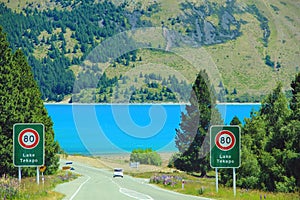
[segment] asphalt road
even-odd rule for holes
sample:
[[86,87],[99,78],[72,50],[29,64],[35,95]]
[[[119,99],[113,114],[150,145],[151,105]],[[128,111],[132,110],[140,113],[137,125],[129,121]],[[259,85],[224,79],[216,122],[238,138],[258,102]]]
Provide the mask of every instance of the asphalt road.
[[[55,189],[55,191],[65,194],[67,196],[63,199],[72,200],[130,200],[134,199],[141,200],[207,200],[207,198],[193,197],[195,196],[185,195],[162,189],[154,185],[148,184],[147,180],[134,178],[129,176],[124,175],[124,178],[117,177],[115,178],[112,177],[112,171],[97,168],[86,165],[82,163],[73,163],[73,167],[75,168],[74,172],[81,174],[82,176],[73,181],[66,183],[58,185]],[[66,162],[62,160],[61,162]]]

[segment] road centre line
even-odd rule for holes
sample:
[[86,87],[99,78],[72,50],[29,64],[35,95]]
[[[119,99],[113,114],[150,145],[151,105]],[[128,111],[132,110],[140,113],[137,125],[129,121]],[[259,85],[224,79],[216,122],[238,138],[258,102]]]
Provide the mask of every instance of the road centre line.
[[[126,188],[122,188],[118,183],[114,181],[112,177],[108,177],[106,173],[106,178],[107,178],[119,188],[119,192],[125,195],[138,200],[154,200],[151,196],[132,190],[130,190]],[[149,183],[147,179],[141,179],[137,180],[130,176],[126,177],[136,182],[147,185],[155,189],[174,194],[181,196],[192,197],[197,199],[206,200],[210,200],[209,198],[193,196],[194,195],[188,195],[172,191],[166,190],[154,185],[150,184]],[[111,170],[105,169],[100,169],[95,167],[83,165],[78,163],[76,163],[77,165],[93,170],[103,172],[108,172]],[[88,176],[88,178],[85,182],[81,184],[77,190],[72,196],[70,199],[71,200],[75,197],[83,185],[87,182],[88,182],[91,177]]]
[[[132,190],[125,188],[123,188],[111,178],[109,178],[113,184],[114,183],[119,189],[119,192],[125,195],[138,200],[155,200],[150,196],[145,194]],[[85,168],[90,168],[88,169],[104,172],[109,172],[106,170],[100,169],[95,167],[87,166],[78,163],[76,164]],[[80,185],[76,192],[73,195],[70,199],[71,200],[75,197],[81,188],[91,177],[88,176],[88,179]],[[134,180],[137,182],[140,182],[136,180]]]

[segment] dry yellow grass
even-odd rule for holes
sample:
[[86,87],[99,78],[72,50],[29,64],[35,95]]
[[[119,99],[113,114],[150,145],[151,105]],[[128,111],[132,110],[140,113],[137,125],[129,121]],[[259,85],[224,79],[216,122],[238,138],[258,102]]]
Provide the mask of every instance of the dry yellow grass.
[[160,153],[160,155],[163,161],[161,166],[145,165],[141,164],[138,168],[130,168],[129,164],[130,162],[130,154],[119,154],[95,156],[89,156],[73,155],[69,155],[66,157],[60,156],[63,158],[77,162],[84,163],[91,166],[99,168],[109,169],[118,168],[123,168],[125,173],[142,173],[146,172],[163,171],[171,171],[167,167],[169,160],[172,155],[172,153]]

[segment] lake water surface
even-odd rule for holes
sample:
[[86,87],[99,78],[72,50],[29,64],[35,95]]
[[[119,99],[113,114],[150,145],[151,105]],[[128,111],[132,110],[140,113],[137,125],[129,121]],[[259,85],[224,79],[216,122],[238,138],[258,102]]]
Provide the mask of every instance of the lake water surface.
[[[185,105],[175,104],[111,104],[45,104],[48,112],[54,123],[55,140],[57,140],[64,151],[69,154],[78,154],[93,155],[119,153],[131,152],[135,148],[151,148],[154,150],[165,152],[172,152],[177,151],[174,140],[175,136],[175,128],[179,128],[181,112],[185,112]],[[228,125],[235,115],[243,122],[244,118],[250,117],[250,112],[259,110],[261,104],[218,104],[217,106],[224,120],[224,124]]]

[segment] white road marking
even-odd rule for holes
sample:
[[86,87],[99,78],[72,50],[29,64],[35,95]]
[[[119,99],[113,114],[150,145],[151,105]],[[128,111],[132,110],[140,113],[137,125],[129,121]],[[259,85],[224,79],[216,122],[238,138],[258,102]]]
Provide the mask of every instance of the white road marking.
[[[119,186],[119,192],[125,195],[138,200],[154,200],[151,196],[132,190],[126,188],[122,188],[118,183],[114,181],[112,177],[107,177],[107,176],[104,178],[108,178],[113,183],[117,185],[118,188]],[[191,197],[196,199],[200,199],[211,200],[210,198],[200,197],[179,193],[161,188],[155,185],[149,184],[149,180],[147,179],[137,179],[129,176],[126,178],[129,178],[136,182],[147,185],[157,190],[159,190],[173,194],[180,196]],[[103,172],[109,172],[110,170],[105,169],[101,169],[94,167],[88,166],[81,164],[75,163],[78,165],[87,168]],[[71,200],[75,197],[80,190],[83,185],[89,181],[92,178],[88,176],[88,179],[84,182],[83,182],[72,196],[70,199]]]
[[137,192],[133,190],[131,190],[124,188],[120,188],[119,191],[123,194],[132,198],[140,200],[152,200],[154,199],[150,196],[142,193]]
[[83,182],[78,188],[75,192],[70,198],[70,200],[74,200],[73,199],[77,194],[80,190],[83,185],[88,182],[91,178],[92,177],[88,176],[88,179]]
[[151,196],[138,192],[134,190],[126,189],[128,188],[123,188],[116,182],[111,178],[111,182],[117,185],[118,188],[119,186],[119,192],[125,195],[135,199],[142,200],[154,200]]

